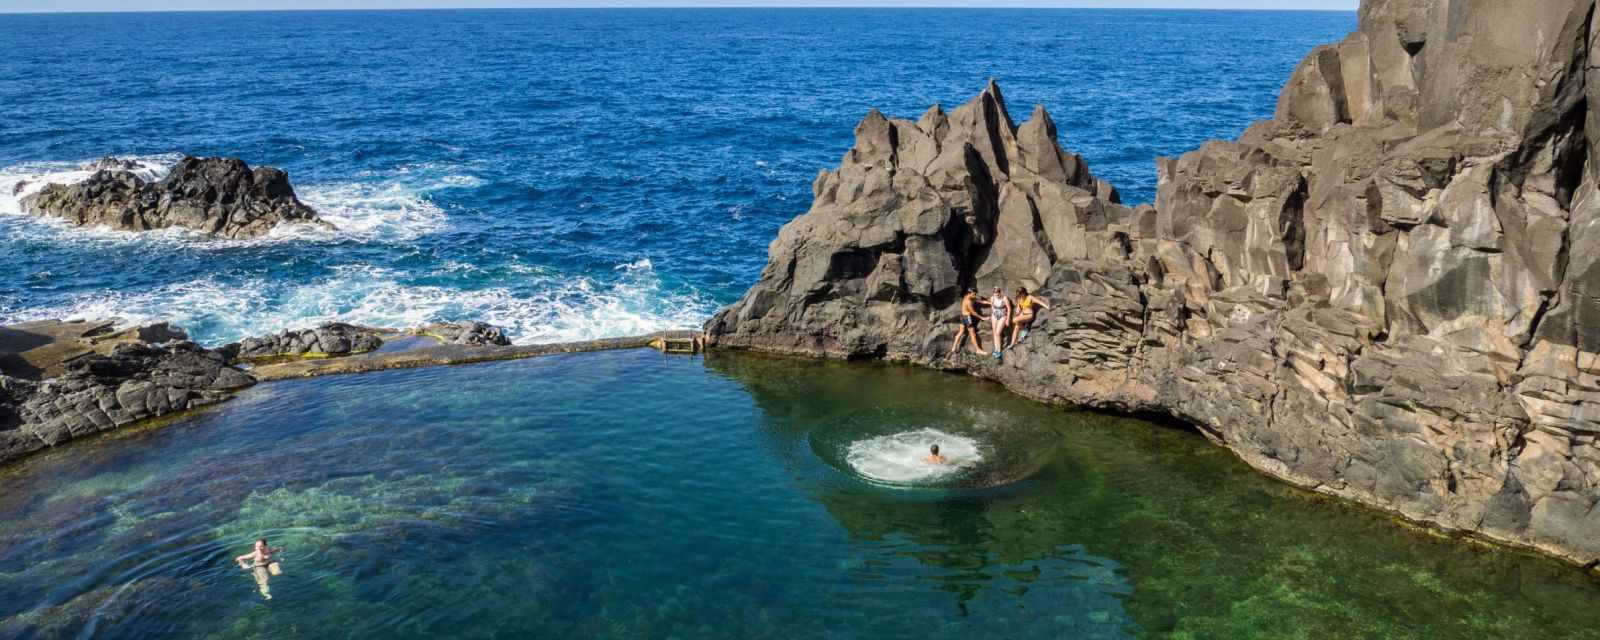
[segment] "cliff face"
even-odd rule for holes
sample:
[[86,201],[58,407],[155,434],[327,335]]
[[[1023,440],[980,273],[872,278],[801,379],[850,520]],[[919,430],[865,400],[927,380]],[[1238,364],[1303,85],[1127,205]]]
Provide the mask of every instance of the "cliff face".
[[[1600,89],[1591,67],[1593,0],[1368,0],[1362,4],[1359,32],[1311,53],[1286,84],[1274,119],[1255,124],[1236,142],[1213,142],[1176,160],[1161,159],[1157,204],[1135,210],[1116,204],[1115,191],[1091,178],[1081,159],[1056,149],[1053,127],[1040,109],[1025,126],[1013,130],[995,88],[946,118],[934,110],[916,124],[869,115],[839,171],[818,177],[814,208],[782,229],[758,285],[706,326],[715,345],[818,355],[885,358],[971,371],[1038,399],[1126,410],[1160,411],[1185,418],[1258,469],[1298,484],[1392,510],[1413,519],[1529,546],[1587,565],[1600,555],[1600,211],[1600,125],[1588,106]],[[941,358],[954,331],[959,286],[1040,287],[1054,308],[1001,363],[976,357]]]

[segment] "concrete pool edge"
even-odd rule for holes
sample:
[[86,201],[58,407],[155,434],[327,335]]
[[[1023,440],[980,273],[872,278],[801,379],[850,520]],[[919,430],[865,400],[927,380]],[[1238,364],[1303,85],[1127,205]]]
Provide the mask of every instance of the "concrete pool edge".
[[248,370],[259,382],[322,376],[524,359],[543,356],[652,347],[662,340],[690,339],[699,335],[697,330],[667,330],[642,335],[568,342],[505,346],[485,346],[441,345],[388,353],[376,352],[337,358],[301,360],[262,365]]

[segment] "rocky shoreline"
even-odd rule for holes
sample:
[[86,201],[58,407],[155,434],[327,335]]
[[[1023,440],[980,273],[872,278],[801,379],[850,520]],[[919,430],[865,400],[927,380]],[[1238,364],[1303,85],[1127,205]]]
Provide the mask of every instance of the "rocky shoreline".
[[[1282,92],[1275,119],[1253,124],[1237,142],[1212,142],[1180,158],[1160,160],[1156,205],[1129,209],[1075,156],[1056,147],[1053,124],[1041,107],[1020,128],[1011,122],[997,86],[947,115],[935,108],[915,122],[868,114],[839,168],[817,177],[812,208],[781,230],[758,284],[706,325],[711,346],[804,355],[901,361],[988,377],[1039,401],[1162,414],[1185,420],[1262,472],[1319,491],[1388,510],[1414,521],[1541,551],[1590,568],[1600,562],[1600,445],[1600,330],[1594,223],[1600,219],[1600,117],[1593,0],[1510,3],[1365,0],[1358,30],[1342,42],[1316,49],[1297,69]],[[1038,289],[1051,304],[1027,340],[999,361],[977,356],[945,357],[955,330],[963,288]]]
[[[73,440],[220,403],[258,382],[290,378],[526,358],[552,354],[655,346],[663,340],[696,335],[692,332],[661,332],[644,336],[542,345],[512,346],[501,329],[479,322],[437,323],[407,330],[391,330],[336,323],[249,340],[213,349],[194,344],[183,330],[165,323],[117,329],[113,321],[84,322],[40,321],[0,327],[0,465]],[[394,351],[382,351],[385,337],[416,336],[425,342]]]
[[[1214,141],[1177,159],[1160,159],[1157,202],[1132,208],[1078,156],[1062,149],[1056,125],[1042,106],[1017,125],[996,83],[950,113],[935,105],[913,122],[869,112],[837,169],[817,175],[810,210],[781,229],[758,283],[703,328],[709,346],[799,355],[903,362],[986,377],[1039,401],[1174,416],[1263,472],[1310,489],[1387,510],[1415,522],[1540,551],[1592,569],[1600,564],[1600,408],[1600,243],[1600,110],[1595,0],[1552,0],[1538,4],[1365,0],[1357,33],[1312,52],[1288,80],[1273,119],[1254,124],[1235,142]],[[502,330],[475,323],[416,328],[432,345],[388,352],[384,344],[405,331],[341,324],[291,331],[207,350],[166,324],[115,330],[109,323],[51,323],[0,327],[0,463],[83,436],[220,402],[257,381],[648,345],[666,334],[564,345],[510,346]],[[282,223],[327,224],[296,198],[284,172],[231,159],[185,158],[165,179],[149,183],[112,162],[78,185],[52,185],[22,200],[26,210],[76,223],[132,230],[183,227],[227,238],[258,237]],[[1051,303],[1028,339],[999,359],[947,354],[965,288],[1033,289]]]

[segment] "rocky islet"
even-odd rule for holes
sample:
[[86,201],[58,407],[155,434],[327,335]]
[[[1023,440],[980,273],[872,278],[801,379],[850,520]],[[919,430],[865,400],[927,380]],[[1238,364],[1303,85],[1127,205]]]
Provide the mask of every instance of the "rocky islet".
[[30,213],[58,218],[77,226],[102,226],[124,231],[142,231],[178,227],[228,239],[248,239],[263,236],[282,223],[300,223],[332,227],[315,210],[299,201],[285,171],[270,167],[251,167],[237,158],[185,156],[162,179],[148,182],[133,171],[138,165],[111,157],[91,165],[94,172],[85,180],[72,184],[49,184],[21,200],[22,209]]

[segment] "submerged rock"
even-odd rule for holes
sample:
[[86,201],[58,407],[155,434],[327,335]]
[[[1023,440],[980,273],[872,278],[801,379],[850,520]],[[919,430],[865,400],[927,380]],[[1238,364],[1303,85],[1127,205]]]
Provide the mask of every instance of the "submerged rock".
[[[1593,0],[1530,3],[1367,0],[1361,7],[1359,32],[1310,54],[1285,87],[1274,119],[1252,125],[1238,142],[1212,142],[1176,160],[1162,159],[1156,207],[1124,208],[1075,156],[1055,150],[1053,127],[1040,109],[1026,126],[1012,127],[995,88],[948,117],[935,108],[917,124],[869,114],[839,169],[818,177],[812,210],[784,227],[758,284],[706,325],[712,345],[844,357],[879,357],[972,371],[1037,399],[1126,410],[1165,412],[1186,419],[1258,469],[1301,485],[1392,510],[1416,520],[1532,547],[1584,564],[1600,560],[1600,308],[1599,164],[1595,112]],[[1053,307],[1003,362],[965,357],[946,362],[961,287],[1039,287]]]
[[432,337],[445,344],[472,346],[506,346],[512,344],[503,329],[490,324],[472,321],[463,321],[451,323],[435,323],[413,330],[417,334]]
[[275,335],[247,339],[238,344],[233,356],[242,359],[255,359],[281,357],[337,357],[374,351],[383,345],[382,331],[366,327],[336,322],[326,323],[314,329],[287,330]]
[[313,223],[332,226],[320,220],[316,211],[298,200],[284,170],[268,167],[251,168],[241,160],[230,158],[199,158],[190,156],[182,159],[161,181],[147,182],[129,169],[137,167],[111,157],[92,166],[95,171],[88,179],[71,185],[51,184],[20,201],[25,212],[56,217],[78,226],[107,226],[115,229],[136,231],[182,227],[225,238],[244,239],[262,236],[281,223]]
[[255,383],[251,376],[227,365],[226,355],[188,342],[181,330],[164,323],[109,333],[106,323],[64,323],[49,321],[4,327],[0,360],[10,364],[0,376],[0,463],[80,437],[129,425],[137,421],[218,402]]

